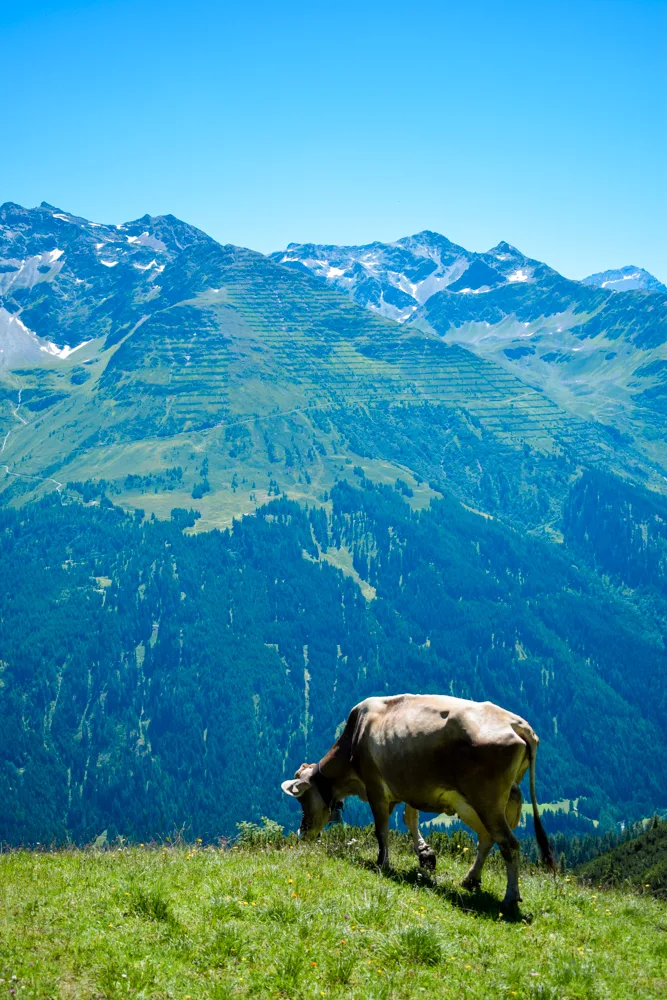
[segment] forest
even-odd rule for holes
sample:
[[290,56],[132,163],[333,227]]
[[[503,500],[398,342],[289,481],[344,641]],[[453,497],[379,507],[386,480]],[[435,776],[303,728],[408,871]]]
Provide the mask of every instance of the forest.
[[[374,693],[439,692],[499,703],[525,716],[539,734],[538,795],[542,803],[577,799],[580,814],[604,830],[619,820],[633,821],[664,807],[667,768],[664,693],[667,625],[660,572],[653,573],[651,586],[630,590],[623,582],[633,545],[654,534],[616,534],[613,553],[581,521],[589,516],[597,524],[605,480],[581,481],[571,499],[566,528],[572,544],[556,546],[469,510],[449,495],[420,512],[410,509],[405,483],[380,487],[357,475],[357,485],[338,481],[324,506],[309,508],[279,496],[226,531],[191,532],[198,512],[175,508],[169,522],[126,513],[105,498],[85,504],[54,494],[19,508],[0,508],[0,841],[13,844],[163,837],[176,831],[209,841],[234,834],[237,822],[269,815],[289,828],[297,820],[279,785],[304,760],[316,760],[327,750],[354,703]],[[661,566],[661,526],[657,522],[652,565]]]

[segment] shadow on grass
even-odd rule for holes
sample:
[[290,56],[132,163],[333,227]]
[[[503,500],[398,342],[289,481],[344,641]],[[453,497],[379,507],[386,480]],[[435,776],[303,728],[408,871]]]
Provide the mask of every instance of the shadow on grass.
[[358,856],[349,859],[349,863],[391,880],[397,884],[425,890],[447,901],[453,906],[465,912],[470,912],[491,920],[503,919],[508,922],[532,922],[532,914],[523,914],[517,905],[507,909],[495,895],[482,889],[467,890],[440,882],[422,870],[399,870],[389,866],[382,869],[368,859]]

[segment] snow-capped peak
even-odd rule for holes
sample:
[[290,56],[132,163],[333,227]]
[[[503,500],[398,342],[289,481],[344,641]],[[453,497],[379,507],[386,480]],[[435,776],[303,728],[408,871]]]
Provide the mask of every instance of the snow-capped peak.
[[667,292],[667,287],[651,274],[642,268],[632,265],[628,265],[623,267],[593,274],[583,279],[581,283],[617,292],[622,291],[639,290],[649,292]]

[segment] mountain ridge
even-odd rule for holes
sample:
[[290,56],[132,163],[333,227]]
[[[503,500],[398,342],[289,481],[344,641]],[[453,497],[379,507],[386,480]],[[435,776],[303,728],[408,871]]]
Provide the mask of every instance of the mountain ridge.
[[[657,287],[616,291],[601,286],[602,281],[571,281],[541,262],[533,260],[503,241],[485,253],[473,254],[427,231],[392,243],[340,248],[290,245],[289,252],[272,256],[289,266],[307,267],[321,279],[344,291],[364,307],[464,347],[506,369],[530,386],[540,389],[573,414],[612,426],[626,439],[635,440],[647,459],[665,468],[667,457],[662,446],[666,433],[667,295]],[[441,242],[453,251],[444,268],[435,250]],[[424,260],[428,260],[428,276],[418,274]]]

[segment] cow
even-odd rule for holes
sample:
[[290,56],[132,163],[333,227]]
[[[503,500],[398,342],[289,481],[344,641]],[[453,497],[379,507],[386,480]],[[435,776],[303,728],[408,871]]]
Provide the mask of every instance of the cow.
[[398,696],[369,698],[354,706],[338,739],[318,763],[301,765],[292,780],[282,782],[282,791],[298,800],[303,810],[298,836],[306,840],[315,840],[347,797],[355,795],[371,805],[379,849],[378,866],[387,866],[389,818],[396,805],[405,802],[404,817],[421,867],[435,871],[435,854],[422,837],[418,824],[420,810],[457,816],[478,834],[477,855],[462,884],[469,889],[480,887],[483,864],[495,842],[506,864],[507,887],[502,906],[510,910],[521,901],[518,878],[519,843],[512,831],[520,822],[522,798],[518,785],[528,769],[536,838],[543,862],[555,872],[554,856],[540,819],[535,791],[535,762],[538,738],[529,724],[520,717],[490,702],[476,702],[448,696],[403,694]]

